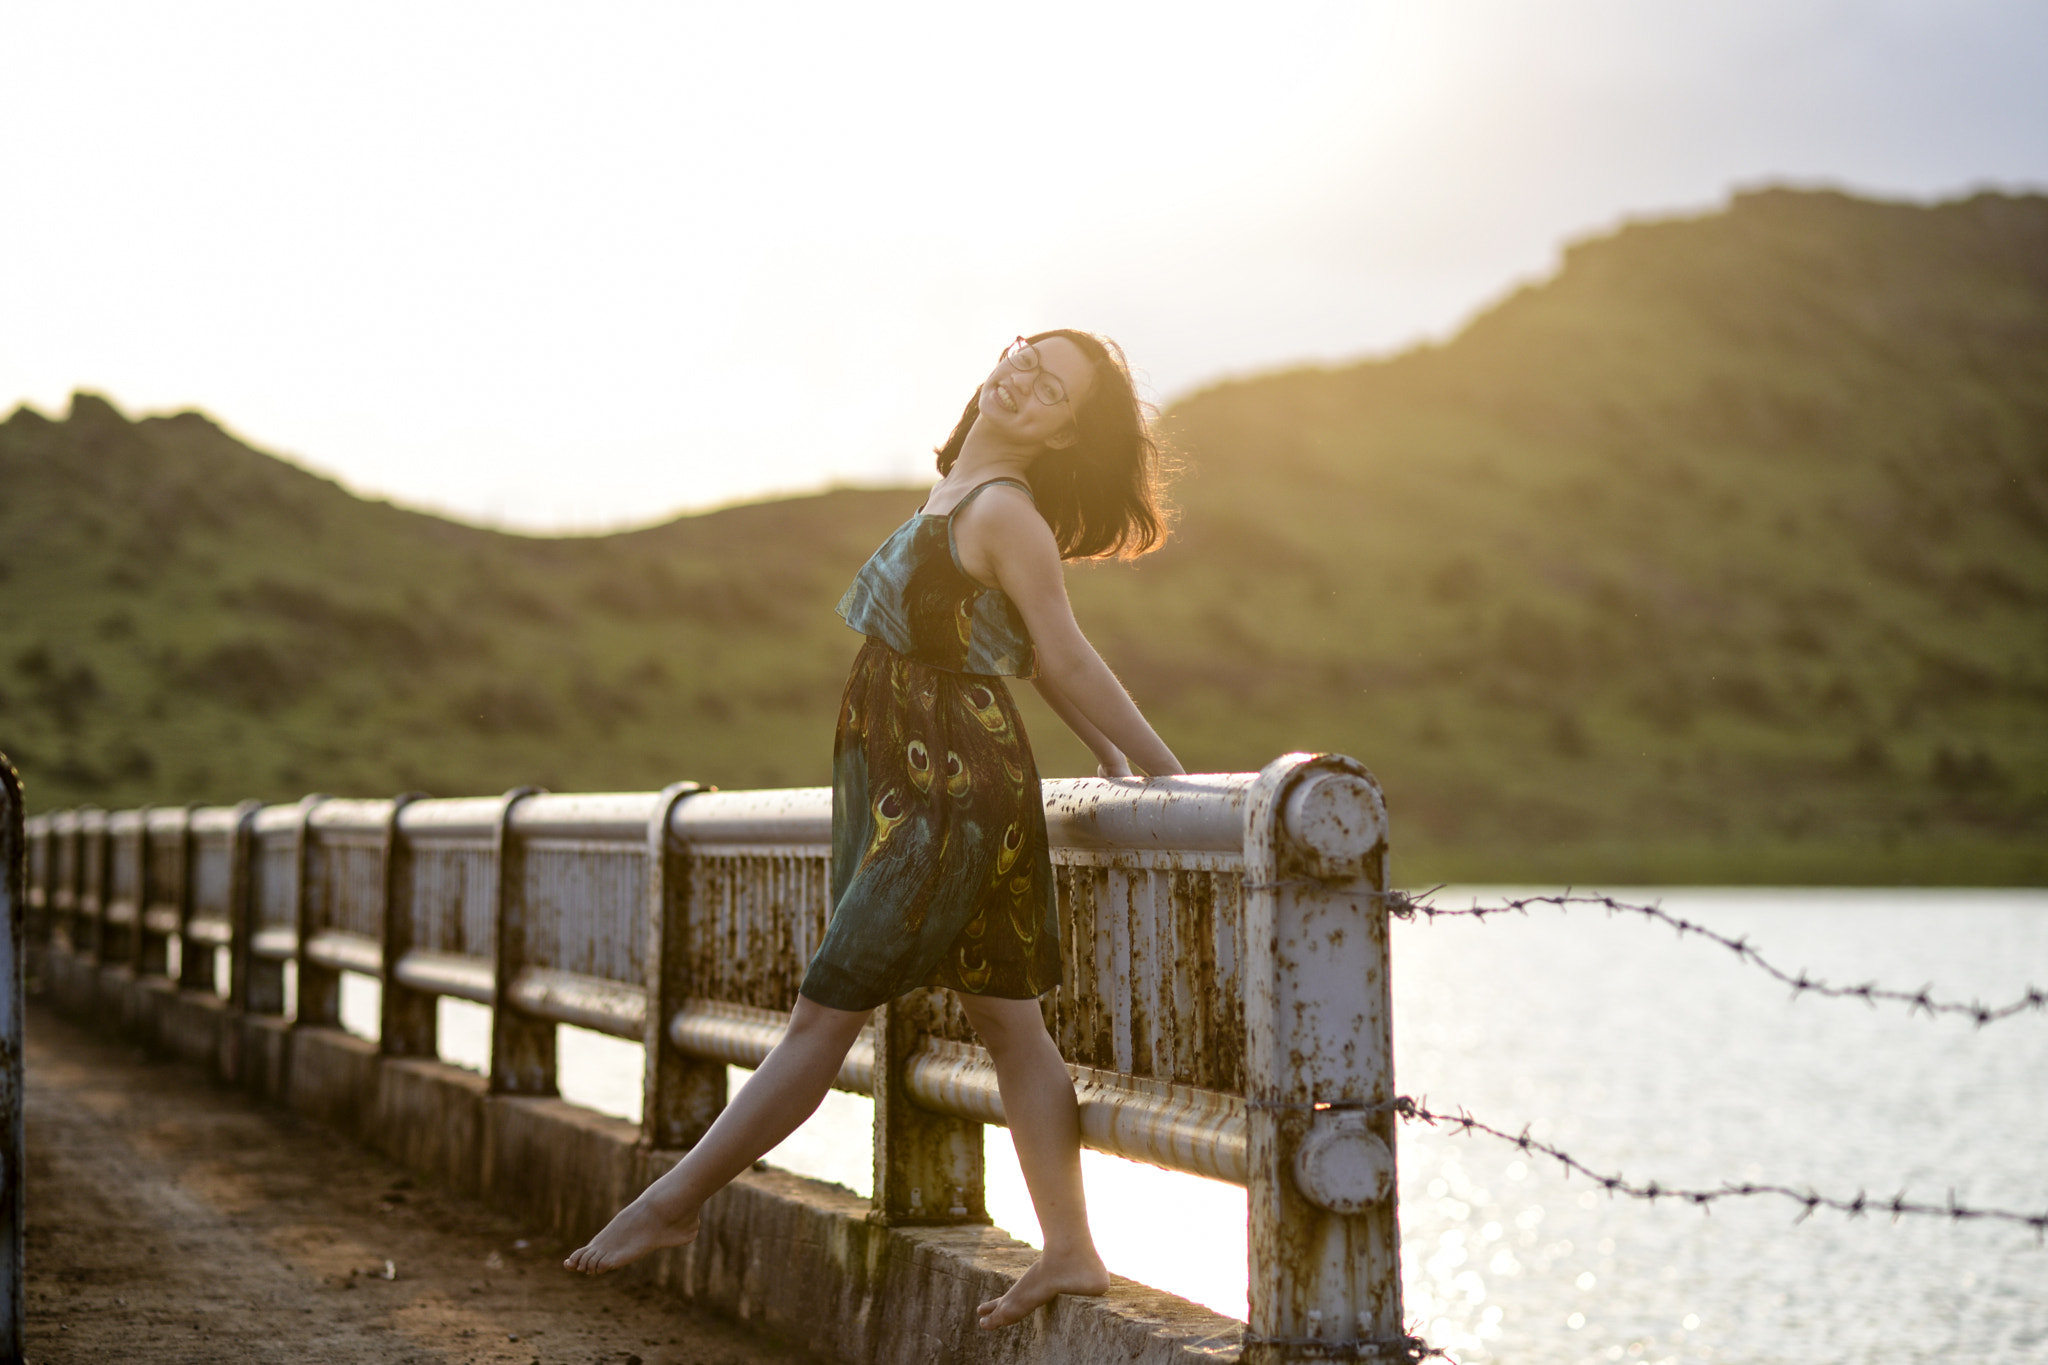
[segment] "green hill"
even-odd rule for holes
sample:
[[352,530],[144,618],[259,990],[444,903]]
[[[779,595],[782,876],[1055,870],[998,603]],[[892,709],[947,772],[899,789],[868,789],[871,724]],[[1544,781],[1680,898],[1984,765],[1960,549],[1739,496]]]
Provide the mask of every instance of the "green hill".
[[[1070,576],[1082,623],[1192,768],[1247,768],[1289,748],[1340,748],[1369,762],[1390,790],[1402,878],[2048,882],[2048,198],[1988,196],[1928,207],[1765,190],[1708,217],[1638,224],[1571,248],[1556,279],[1515,292],[1448,343],[1365,364],[1247,379],[1187,397],[1168,416],[1187,465],[1177,539],[1138,566],[1080,566]],[[915,491],[843,491],[722,511],[610,537],[549,539],[493,533],[367,501],[243,445],[197,414],[132,421],[82,394],[61,424],[24,409],[0,426],[0,744],[19,759],[38,807],[354,793],[651,787],[684,775],[733,787],[826,781],[836,691],[856,643],[830,608],[867,551],[918,502]],[[1047,772],[1080,771],[1083,752],[1034,710]]]

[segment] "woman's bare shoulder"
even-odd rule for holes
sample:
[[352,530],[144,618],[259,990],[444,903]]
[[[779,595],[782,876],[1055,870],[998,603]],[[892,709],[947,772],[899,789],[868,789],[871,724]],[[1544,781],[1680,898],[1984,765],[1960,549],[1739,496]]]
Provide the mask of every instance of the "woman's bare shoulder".
[[985,587],[996,587],[1004,577],[1015,577],[1017,568],[1026,564],[1057,570],[1059,560],[1058,547],[1052,531],[1026,491],[1004,483],[987,487],[960,511],[954,522],[954,544],[963,568]]

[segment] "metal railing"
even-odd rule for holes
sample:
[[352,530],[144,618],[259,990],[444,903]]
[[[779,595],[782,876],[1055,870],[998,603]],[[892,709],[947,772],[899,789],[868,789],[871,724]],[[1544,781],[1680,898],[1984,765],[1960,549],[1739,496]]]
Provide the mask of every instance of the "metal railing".
[[[439,996],[493,1006],[488,1084],[499,1095],[555,1095],[555,1025],[567,1023],[645,1044],[642,1143],[665,1150],[693,1144],[726,1103],[726,1065],[757,1066],[776,1042],[829,912],[830,790],[719,792],[679,783],[658,793],[554,795],[523,788],[495,798],[354,800],[310,796],[292,805],[56,812],[28,821],[27,902],[51,949],[111,969],[220,993],[245,1014],[282,1015],[287,967],[297,974],[296,1027],[337,1026],[344,971],[382,982],[381,1050],[388,1056],[434,1057]],[[1046,999],[1047,1022],[1076,1078],[1084,1142],[1106,1152],[1249,1187],[1248,1363],[1403,1355],[1395,1200],[1384,804],[1370,773],[1347,757],[1295,754],[1252,774],[1044,784],[1064,950],[1062,986]],[[979,1125],[1005,1121],[992,1064],[946,992],[925,989],[879,1009],[838,1075],[838,1087],[875,1097],[874,1220],[897,1224],[986,1223]],[[214,968],[219,948],[233,964],[224,983]]]

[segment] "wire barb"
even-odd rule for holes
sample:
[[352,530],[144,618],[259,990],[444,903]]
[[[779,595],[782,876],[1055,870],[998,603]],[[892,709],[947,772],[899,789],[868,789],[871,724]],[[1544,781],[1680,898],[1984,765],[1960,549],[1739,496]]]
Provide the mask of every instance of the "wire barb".
[[2038,1239],[2048,1245],[2048,1211],[2033,1213],[1960,1204],[1951,1186],[1944,1204],[1910,1201],[1903,1190],[1888,1199],[1874,1200],[1861,1188],[1852,1199],[1824,1196],[1813,1189],[1747,1182],[1708,1189],[1670,1187],[1655,1180],[1637,1184],[1618,1173],[1602,1173],[1554,1145],[1532,1137],[1527,1125],[1518,1134],[1486,1124],[1461,1108],[1456,1114],[1436,1113],[1411,1097],[1401,1096],[1369,1109],[1394,1112],[1405,1120],[1433,1126],[1444,1125],[1458,1135],[1482,1133],[1508,1143],[1524,1153],[1537,1153],[1557,1161],[1566,1171],[1588,1177],[1609,1193],[1654,1203],[1658,1199],[1676,1199],[1708,1212],[1712,1203],[1729,1198],[1768,1196],[1786,1198],[1802,1206],[1793,1223],[1801,1223],[1820,1210],[1837,1211],[1853,1219],[1876,1207],[1887,1211],[1895,1224],[1907,1216],[1942,1217],[1954,1222],[1969,1220],[2007,1221],[2033,1229]]
[[1743,961],[1791,988],[1793,998],[1808,994],[1834,998],[1859,999],[1874,1007],[1881,1001],[1905,1004],[1909,1015],[1960,1015],[1968,1018],[1979,1028],[2030,1012],[2048,1012],[2048,991],[2030,985],[2021,997],[2001,1006],[1936,999],[1932,982],[1916,991],[1889,989],[1870,981],[1852,986],[1835,986],[1805,970],[1790,973],[1767,960],[1750,944],[1747,934],[1730,937],[1652,905],[1633,904],[1609,896],[1566,893],[1515,898],[1496,905],[1440,908],[1426,901],[1435,889],[1412,896],[1384,893],[1391,914],[1404,919],[1472,918],[1480,920],[1506,914],[1527,915],[1532,906],[1548,906],[1563,910],[1576,906],[1599,906],[1611,915],[1634,915],[1670,926],[1681,940],[1694,936],[1726,948]]

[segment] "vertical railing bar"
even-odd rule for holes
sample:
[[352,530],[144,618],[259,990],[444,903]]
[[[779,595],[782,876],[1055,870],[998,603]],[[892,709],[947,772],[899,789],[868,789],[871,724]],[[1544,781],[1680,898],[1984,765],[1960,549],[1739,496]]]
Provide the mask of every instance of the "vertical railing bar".
[[249,1013],[250,973],[250,940],[254,932],[252,895],[254,887],[253,862],[260,854],[253,833],[253,822],[262,805],[254,800],[243,800],[236,807],[229,848],[228,903],[230,981],[228,999],[231,1014],[238,1017]]
[[[175,983],[182,989],[186,976],[188,959],[196,957],[189,935],[189,924],[192,916],[193,902],[192,809],[188,806],[180,808],[176,840],[178,874],[174,890],[179,952],[179,967]],[[209,946],[204,954],[210,962],[213,952]]]
[[149,839],[148,818],[153,808],[145,804],[133,813],[136,849],[133,861],[134,888],[129,941],[127,945],[128,968],[139,981],[147,975],[147,935],[145,919],[149,901],[149,885],[152,852]]
[[1160,1008],[1162,977],[1172,960],[1161,925],[1162,899],[1170,910],[1170,899],[1159,896],[1159,874],[1147,866],[1130,872],[1132,1019],[1132,1074],[1151,1077],[1163,1075],[1167,1065],[1164,1042],[1165,1012]]
[[1128,1074],[1133,1068],[1132,971],[1132,877],[1123,868],[1111,867],[1105,871],[1103,901],[1097,912],[1110,931],[1109,994],[1113,1051],[1111,1065],[1114,1070]]
[[414,923],[417,897],[412,882],[412,859],[399,822],[403,811],[424,793],[406,792],[394,797],[380,832],[381,875],[380,938],[381,983],[378,1049],[384,1056],[434,1058],[437,1054],[437,1001],[407,989],[397,979],[397,963],[414,945]]
[[668,1024],[691,993],[693,866],[690,850],[670,835],[675,808],[701,789],[697,783],[679,782],[662,789],[650,814],[645,843],[643,976],[646,998],[643,1061],[642,1145],[650,1150],[674,1150],[694,1145],[722,1109],[727,1098],[724,1066],[684,1056],[668,1039]]
[[[331,1026],[338,1022],[339,998],[338,975],[311,962],[306,949],[318,927],[312,922],[314,907],[312,887],[317,838],[310,819],[315,808],[329,798],[321,792],[306,795],[297,803],[292,834],[294,842],[290,909],[295,938],[293,954],[298,995],[292,1021],[294,1027]],[[322,896],[323,901],[331,902],[332,896]]]
[[543,791],[540,787],[526,786],[509,790],[502,799],[494,828],[491,862],[495,870],[494,964],[490,1072],[490,1089],[493,1094],[553,1097],[557,1092],[555,1074],[555,1034],[553,1024],[521,1017],[512,1004],[511,984],[523,963],[526,890],[520,847],[510,827],[512,811],[519,801]]
[[107,920],[106,913],[109,897],[111,843],[107,828],[108,812],[100,808],[91,808],[86,812],[88,819],[82,831],[84,874],[89,881],[96,968],[105,964]]

